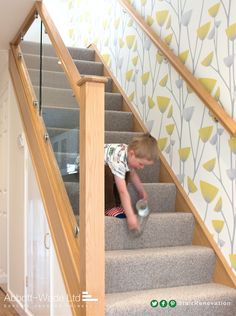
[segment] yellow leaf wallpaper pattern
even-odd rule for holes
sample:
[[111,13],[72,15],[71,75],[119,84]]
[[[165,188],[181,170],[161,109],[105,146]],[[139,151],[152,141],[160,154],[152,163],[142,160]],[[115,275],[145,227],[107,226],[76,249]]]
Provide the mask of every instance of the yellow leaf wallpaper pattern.
[[[236,185],[236,138],[230,136],[220,123],[213,121],[203,103],[172,67],[163,54],[142,31],[133,19],[123,11],[118,1],[101,0],[96,8],[91,0],[83,1],[70,0],[67,5],[69,9],[68,13],[63,12],[61,19],[58,23],[63,28],[61,32],[67,36],[66,42],[70,46],[80,46],[85,47],[96,40],[98,48],[143,121],[157,140],[158,146],[179,180],[229,264],[236,272],[236,237],[234,233],[236,229],[235,215],[236,203],[235,195]],[[205,88],[232,117],[236,120],[236,67],[235,42],[236,34],[235,1],[231,1],[231,5],[227,5],[229,0],[224,1],[202,0],[196,1],[186,0],[156,1],[132,0],[129,1],[180,60],[194,75]],[[60,16],[52,12],[55,22]]]
[[208,22],[197,29],[197,34],[199,38],[199,39],[204,40],[206,37],[208,33],[210,28],[211,22]]
[[211,184],[204,181],[200,181],[200,184],[201,192],[206,203],[211,203],[214,199],[216,195],[218,192],[218,188]]
[[211,93],[212,93],[213,90],[215,86],[217,81],[215,79],[211,78],[200,78],[198,79],[210,94]]
[[166,110],[170,102],[170,98],[169,97],[161,96],[157,96],[157,101],[158,107],[161,113],[164,113]]
[[166,10],[162,10],[164,11],[160,11],[156,13],[156,17],[157,23],[160,25],[158,26],[163,26],[166,21],[168,15],[168,11]]
[[214,169],[216,163],[216,159],[214,159],[216,158],[212,159],[203,164],[203,166],[205,169],[206,170],[210,172]]
[[202,65],[207,67],[211,64],[213,57],[214,53],[212,52],[210,53],[203,59],[201,63]]
[[183,52],[179,54],[179,57],[183,64],[185,64],[186,61],[189,55],[189,50],[187,50],[183,51]]
[[222,210],[222,203],[223,205],[222,197],[220,197],[215,206],[214,209],[215,212],[221,212]]
[[190,152],[190,147],[184,147],[186,148],[181,148],[178,150],[180,159],[183,163],[184,162],[188,159]]
[[224,221],[222,220],[212,220],[212,224],[215,230],[218,234],[222,231],[224,225]]
[[209,8],[208,11],[209,15],[213,16],[211,17],[216,17],[216,16],[218,13],[220,6],[220,2],[216,4]]
[[197,187],[194,182],[190,177],[187,177],[187,181],[188,189],[190,193],[195,193],[197,191]]
[[234,40],[236,37],[236,23],[235,23],[231,25],[226,29],[226,33],[230,41],[234,41]]

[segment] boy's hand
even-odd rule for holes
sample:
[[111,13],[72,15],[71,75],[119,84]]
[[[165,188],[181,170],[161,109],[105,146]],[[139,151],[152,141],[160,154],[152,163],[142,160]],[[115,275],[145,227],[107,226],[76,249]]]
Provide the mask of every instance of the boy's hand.
[[137,217],[135,214],[132,214],[128,216],[127,219],[128,228],[131,230],[138,230],[140,227]]
[[148,200],[148,196],[146,192],[146,191],[143,190],[143,191],[139,193],[139,198],[144,200]]

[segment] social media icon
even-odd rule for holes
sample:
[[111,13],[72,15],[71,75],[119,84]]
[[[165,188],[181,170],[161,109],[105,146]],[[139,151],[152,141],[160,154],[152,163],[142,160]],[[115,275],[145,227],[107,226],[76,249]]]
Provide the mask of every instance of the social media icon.
[[177,303],[175,300],[170,300],[169,302],[169,306],[173,308],[176,307]]
[[156,308],[158,305],[158,301],[154,299],[154,301],[153,299],[150,303],[151,307]]
[[160,306],[163,307],[167,307],[168,303],[166,300],[161,300],[160,302]]

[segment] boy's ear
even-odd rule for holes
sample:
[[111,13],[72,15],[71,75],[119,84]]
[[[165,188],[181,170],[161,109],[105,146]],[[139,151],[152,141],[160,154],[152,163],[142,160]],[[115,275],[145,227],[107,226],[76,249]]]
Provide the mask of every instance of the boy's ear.
[[133,157],[134,155],[135,157],[135,153],[133,149],[129,150],[129,155]]

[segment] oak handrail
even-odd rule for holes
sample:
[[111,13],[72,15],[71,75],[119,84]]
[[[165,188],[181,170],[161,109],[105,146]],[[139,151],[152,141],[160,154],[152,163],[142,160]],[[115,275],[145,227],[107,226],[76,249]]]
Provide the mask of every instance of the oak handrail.
[[[71,56],[47,11],[45,5],[37,0],[11,43],[10,58],[10,71],[16,94],[26,137],[48,221],[57,256],[69,299],[75,298],[71,305],[73,315],[83,316],[104,315],[105,311],[105,275],[104,214],[104,104],[104,85],[107,81],[106,77],[86,76],[81,76],[75,65]],[[80,230],[77,239],[74,233],[76,222],[60,173],[50,142],[45,141],[46,129],[42,117],[33,105],[36,100],[34,92],[19,44],[38,14],[39,15],[63,68],[72,89],[75,97],[80,106],[80,167],[80,183],[81,187],[80,198]],[[85,302],[81,300],[83,291],[87,291],[94,297],[98,298],[98,303]],[[78,305],[78,295],[81,299]]]
[[161,52],[168,60],[175,69],[187,83],[198,96],[202,101],[209,109],[226,130],[233,136],[236,136],[236,123],[219,104],[206,90],[203,86],[194,76],[183,64],[180,60],[171,50],[160,38],[155,32],[145,21],[137,12],[130,3],[126,0],[118,0],[122,6],[133,18],[142,29],[146,33]]

